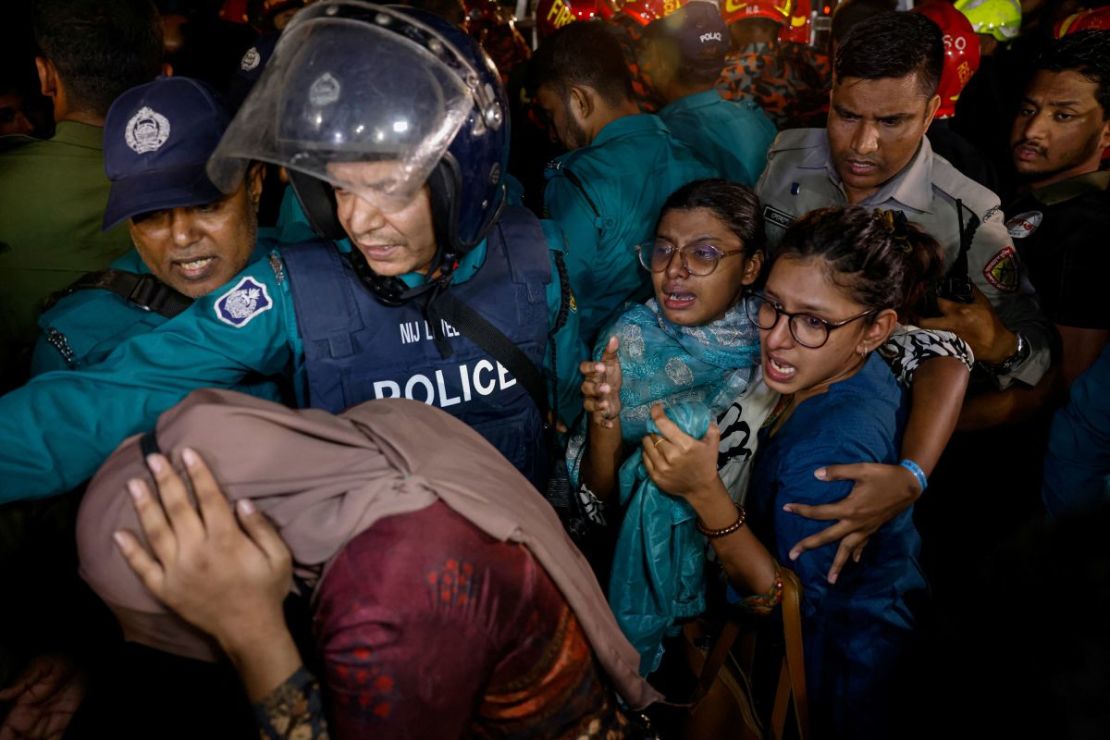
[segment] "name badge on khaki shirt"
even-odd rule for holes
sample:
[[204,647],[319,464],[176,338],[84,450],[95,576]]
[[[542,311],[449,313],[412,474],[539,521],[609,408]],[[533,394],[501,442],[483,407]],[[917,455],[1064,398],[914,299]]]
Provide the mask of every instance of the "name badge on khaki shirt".
[[769,205],[765,205],[763,209],[763,215],[766,221],[774,224],[784,229],[788,228],[796,219],[793,215]]

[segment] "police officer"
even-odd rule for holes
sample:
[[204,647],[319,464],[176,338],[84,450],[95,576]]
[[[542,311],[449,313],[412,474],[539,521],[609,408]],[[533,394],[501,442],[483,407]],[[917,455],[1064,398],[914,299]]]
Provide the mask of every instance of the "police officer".
[[[310,219],[324,239],[273,252],[160,328],[124,342],[101,364],[81,371],[46,374],[0,400],[0,475],[5,499],[47,495],[85,479],[124,436],[151,428],[157,416],[197,387],[231,387],[249,373],[293,378],[298,403],[334,411],[376,397],[405,396],[442,407],[476,428],[537,485],[545,476],[542,405],[522,358],[539,367],[548,343],[549,314],[565,309],[564,290],[554,272],[544,228],[529,212],[505,204],[506,106],[501,84],[486,56],[459,30],[423,11],[334,1],[305,8],[286,29],[264,73],[228,129],[208,166],[213,182],[227,191],[253,160],[285,165]],[[559,352],[573,364],[581,350]],[[573,320],[563,327],[563,336],[573,337]],[[568,372],[566,386],[579,382]]]
[[773,246],[793,219],[816,208],[849,203],[903,211],[939,241],[946,251],[946,265],[953,266],[961,252],[961,235],[969,235],[971,218],[980,221],[967,254],[969,277],[978,290],[970,304],[939,300],[943,316],[922,321],[923,327],[952,330],[970,344],[978,360],[1001,390],[1017,382],[1030,386],[1038,383],[1050,364],[1051,327],[1039,309],[1031,287],[1025,281],[995,195],[964,176],[943,159],[934,156],[924,134],[941,101],[935,92],[942,66],[943,47],[939,27],[917,13],[889,13],[868,19],[851,30],[838,50],[828,129],[787,130],[777,137],[757,191],[763,203],[769,241]]
[[558,157],[548,167],[544,203],[546,213],[561,226],[567,242],[567,266],[579,309],[582,338],[588,343],[619,314],[626,300],[645,300],[650,294],[649,282],[638,264],[634,246],[652,237],[661,206],[669,195],[687,182],[719,175],[673,136],[665,124],[655,115],[640,114],[630,92],[629,77],[619,46],[601,23],[573,23],[556,31],[540,46],[532,60],[532,81],[537,102],[544,109],[560,141],[571,151]]
[[1038,60],[1012,128],[1010,140],[1014,168],[1023,180],[1023,191],[1006,207],[1008,229],[1048,315],[1056,325],[1062,341],[1062,374],[1069,384],[1095,361],[1110,336],[1110,308],[1105,299],[1106,276],[1110,273],[1110,254],[1105,247],[1110,229],[1110,172],[1099,171],[1101,154],[1110,143],[1110,31],[1081,31],[1058,40]]
[[[206,176],[205,164],[227,126],[230,117],[204,84],[184,77],[160,78],[125,92],[109,107],[104,124],[104,166],[111,184],[102,224],[106,230],[126,221],[134,247],[105,270],[83,276],[38,321],[42,330],[32,360],[32,374],[94,366],[129,338],[151,332],[187,309],[196,298],[222,286],[260,253],[264,255],[275,245],[264,237],[256,241],[256,209],[261,190],[261,167],[255,164],[229,195],[219,191]],[[79,495],[0,506],[0,577],[12,602],[34,605],[0,614],[0,685],[8,685],[8,656],[30,651],[58,651],[57,635],[68,635],[66,644],[100,640],[75,580],[75,563],[68,559]],[[23,709],[11,713],[11,727],[0,728],[0,734],[33,721],[33,706],[49,716],[49,706],[25,701],[43,690],[31,679],[20,697],[8,697]],[[268,400],[283,401],[281,386],[273,380],[250,376],[234,388]],[[36,664],[64,665],[64,657],[39,656],[25,675],[34,677]],[[188,367],[180,364],[177,373],[188,373]],[[72,673],[77,684],[82,674]]]
[[[222,193],[208,178],[204,166],[230,122],[227,112],[203,83],[184,77],[164,77],[125,92],[111,105],[105,120],[105,169],[112,184],[103,221],[105,231],[127,220],[134,248],[113,263],[109,270],[88,274],[73,284],[57,302],[39,317],[40,335],[32,361],[33,376],[52,370],[85,368],[101,361],[126,339],[150,331],[186,310],[193,300],[225,284],[250,262],[268,253],[276,243],[258,232],[256,211],[262,190],[262,167],[254,164],[230,195]],[[275,383],[254,379],[238,388],[272,400],[282,400]]]
[[749,186],[755,185],[766,163],[766,154],[777,130],[757,104],[750,100],[725,101],[715,87],[730,46],[728,31],[716,5],[702,0],[695,0],[648,26],[644,39],[644,56],[650,60],[653,88],[666,103],[658,114],[675,137],[687,144],[703,161],[713,166],[723,178]]

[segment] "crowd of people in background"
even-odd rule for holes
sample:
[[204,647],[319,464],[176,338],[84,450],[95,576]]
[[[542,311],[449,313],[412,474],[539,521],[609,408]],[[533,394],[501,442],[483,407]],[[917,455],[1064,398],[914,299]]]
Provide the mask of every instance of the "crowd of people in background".
[[1110,516],[1110,306],[1100,298],[1110,266],[1110,7],[1097,0],[840,0],[542,0],[513,7],[490,0],[196,0],[22,0],[6,7],[0,68],[0,495],[0,739],[65,737],[746,738],[1104,737],[1110,729],[1105,528]]

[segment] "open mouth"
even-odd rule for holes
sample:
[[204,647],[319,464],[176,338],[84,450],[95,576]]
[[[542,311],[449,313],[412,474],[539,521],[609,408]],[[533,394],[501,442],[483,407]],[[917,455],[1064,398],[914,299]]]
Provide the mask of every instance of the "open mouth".
[[689,292],[679,291],[671,291],[663,294],[663,303],[665,307],[671,310],[680,310],[688,308],[693,305],[696,300],[695,294]]
[[764,373],[766,378],[773,381],[781,383],[787,383],[791,381],[796,374],[797,370],[795,367],[781,360],[776,359],[772,356],[768,356],[764,364]]
[[374,245],[359,244],[359,249],[367,259],[374,260],[387,260],[402,247],[398,244],[372,244]]
[[208,277],[214,269],[217,258],[214,256],[206,256],[187,261],[177,261],[173,263],[173,268],[188,280],[198,280]]

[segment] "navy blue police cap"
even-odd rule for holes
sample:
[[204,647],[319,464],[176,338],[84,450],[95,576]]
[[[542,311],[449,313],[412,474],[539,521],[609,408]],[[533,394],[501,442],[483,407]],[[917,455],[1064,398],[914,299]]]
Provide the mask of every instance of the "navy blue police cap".
[[262,36],[247,50],[241,58],[237,69],[230,80],[228,87],[227,99],[229,108],[234,111],[238,110],[255,84],[261,76],[267,63],[273,54],[277,43],[280,37],[280,33],[271,33]]
[[105,119],[103,148],[106,173],[112,184],[102,226],[105,231],[124,220],[145,212],[201,205],[221,199],[225,196],[208,178],[205,167],[229,123],[228,112],[204,83],[186,77],[159,77],[153,81],[126,91],[113,102]]
[[711,70],[723,68],[726,55],[732,46],[728,29],[721,15],[718,5],[710,0],[693,0],[662,19],[653,22],[648,28],[652,33],[671,38],[678,44],[685,65],[694,68]]

